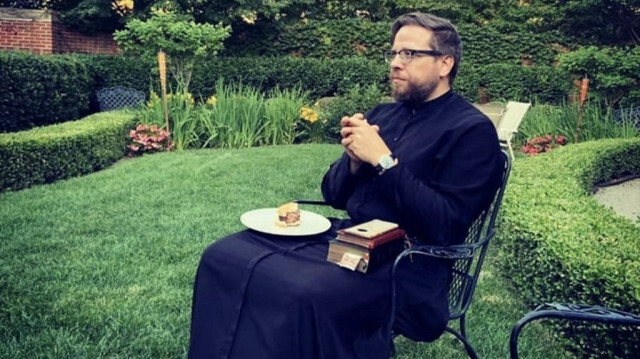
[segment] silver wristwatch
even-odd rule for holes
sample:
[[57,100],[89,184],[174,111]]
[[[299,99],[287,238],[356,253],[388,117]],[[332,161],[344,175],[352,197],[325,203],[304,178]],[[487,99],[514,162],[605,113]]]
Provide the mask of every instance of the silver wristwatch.
[[392,153],[388,155],[384,155],[379,158],[379,163],[374,167],[380,176],[382,174],[387,170],[394,166],[395,160]]

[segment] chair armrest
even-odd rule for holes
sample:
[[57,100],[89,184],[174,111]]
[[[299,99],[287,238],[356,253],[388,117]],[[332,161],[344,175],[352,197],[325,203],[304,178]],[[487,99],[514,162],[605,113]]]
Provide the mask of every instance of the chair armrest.
[[414,254],[424,255],[437,258],[450,259],[454,259],[471,258],[479,246],[475,244],[473,245],[441,246],[419,245],[413,245],[402,252],[398,257],[403,257]]
[[549,318],[558,319],[587,321],[591,322],[609,324],[640,326],[640,316],[625,312],[599,306],[571,304],[572,303],[547,303],[540,306],[528,313],[516,323],[512,329],[510,340],[510,348],[511,358],[518,359],[518,352],[517,345],[519,334],[526,324],[539,319]]
[[297,199],[292,202],[294,202],[300,204],[322,205],[328,206],[330,204],[322,200],[309,200],[301,199]]
[[484,238],[476,243],[446,246],[437,246],[422,244],[416,244],[416,241],[408,241],[411,243],[410,247],[406,249],[397,257],[396,262],[409,255],[414,254],[424,255],[437,258],[450,259],[467,259],[473,257],[478,249],[482,248],[494,235],[495,231],[491,230],[486,234]]

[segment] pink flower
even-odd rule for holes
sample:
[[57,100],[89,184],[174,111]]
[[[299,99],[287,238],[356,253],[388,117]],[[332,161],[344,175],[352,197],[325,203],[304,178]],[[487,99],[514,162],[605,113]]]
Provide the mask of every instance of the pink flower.
[[554,137],[553,135],[547,135],[543,136],[535,137],[528,141],[522,148],[523,152],[530,155],[534,155],[540,153],[548,152],[557,147],[566,145],[567,141],[565,136],[559,135]]

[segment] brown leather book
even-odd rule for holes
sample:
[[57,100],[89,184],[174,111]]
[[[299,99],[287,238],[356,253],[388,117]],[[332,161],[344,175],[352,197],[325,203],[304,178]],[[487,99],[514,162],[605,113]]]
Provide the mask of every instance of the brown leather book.
[[358,236],[350,234],[343,230],[338,230],[336,239],[339,241],[351,243],[368,249],[373,249],[380,245],[394,240],[403,239],[405,236],[405,232],[402,228],[396,227],[396,228],[378,235],[374,237],[368,238]]
[[354,226],[342,229],[343,232],[352,235],[369,239],[379,236],[385,233],[395,229],[399,227],[397,223],[390,222],[377,219],[375,219]]

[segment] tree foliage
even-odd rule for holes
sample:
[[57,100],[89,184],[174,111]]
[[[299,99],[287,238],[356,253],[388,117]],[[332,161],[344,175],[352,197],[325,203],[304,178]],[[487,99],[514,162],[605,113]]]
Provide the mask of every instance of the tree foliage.
[[624,96],[629,94],[634,89],[640,88],[640,81],[637,76],[640,72],[640,47],[628,49],[604,48],[598,48],[594,46],[588,46],[567,54],[560,56],[560,67],[580,77],[588,77],[590,81],[590,87],[601,95],[606,105],[615,106]]
[[167,67],[183,92],[187,92],[194,66],[196,62],[205,60],[210,56],[215,56],[223,47],[223,42],[229,35],[230,30],[228,26],[195,23],[192,17],[158,10],[146,21],[134,19],[127,23],[125,29],[115,32],[114,38],[118,44],[125,52],[142,56],[148,59],[154,58],[160,50],[164,51],[168,56]]
[[584,44],[619,45],[640,45],[640,0],[543,0],[539,8],[543,10],[548,20],[549,25],[560,30],[567,35]]
[[503,23],[506,31],[513,27],[526,27],[533,31],[559,30],[563,35],[572,37],[577,43],[604,45],[640,45],[640,0],[459,0],[453,1],[431,0],[227,0],[135,0],[135,8],[128,18],[119,17],[112,7],[113,0],[0,0],[0,6],[23,8],[48,8],[61,11],[63,20],[66,24],[86,32],[120,30],[130,18],[146,19],[151,15],[151,8],[159,3],[169,4],[179,12],[192,15],[197,22],[224,23],[234,28],[249,25],[265,25],[304,21],[308,19],[324,20],[331,19],[365,18],[374,21],[388,21],[403,13],[414,11],[430,12],[448,18],[457,24],[463,23],[481,25],[492,23]]

